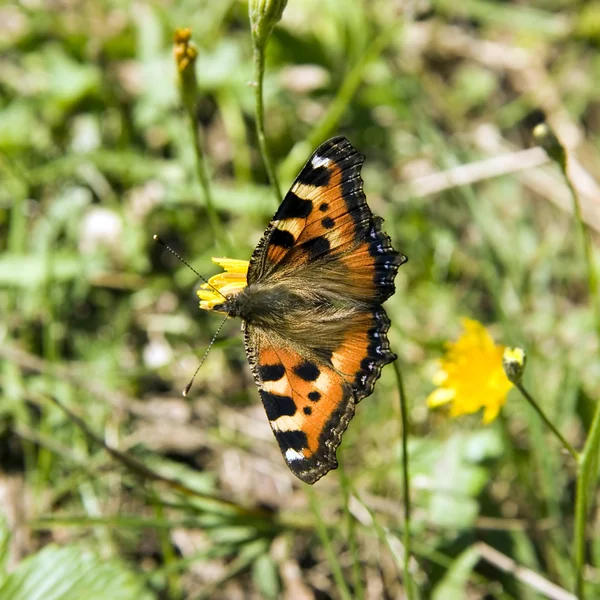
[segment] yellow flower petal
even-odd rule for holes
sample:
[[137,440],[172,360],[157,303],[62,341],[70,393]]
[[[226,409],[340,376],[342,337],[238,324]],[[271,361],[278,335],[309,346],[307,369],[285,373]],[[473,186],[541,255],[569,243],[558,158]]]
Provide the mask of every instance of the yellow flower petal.
[[495,345],[493,338],[480,322],[470,319],[462,319],[464,332],[456,341],[447,343],[445,355],[440,362],[440,368],[433,381],[438,388],[428,396],[427,403],[431,408],[450,403],[450,417],[474,413],[483,409],[483,422],[487,424],[495,419],[506,400],[507,395],[512,386],[503,370],[502,359],[504,347]]
[[482,423],[486,425],[492,422],[498,415],[501,407],[498,403],[494,405],[489,405],[485,407],[483,416]]
[[433,376],[432,381],[437,387],[441,386],[447,381],[448,377],[448,373],[445,371],[440,369],[440,370],[436,372]]
[[207,283],[202,284],[198,290],[197,294],[200,300],[200,308],[204,310],[213,310],[215,306],[222,304],[224,300],[239,293],[247,284],[247,274],[249,262],[244,260],[224,258],[217,258],[213,257],[212,261],[223,268],[225,272],[212,276]]
[[212,257],[212,261],[219,266],[229,273],[240,273],[247,274],[249,266],[249,261],[242,260],[238,259],[220,258]]
[[428,406],[434,408],[448,403],[453,401],[456,394],[454,390],[447,388],[439,388],[435,390],[428,396],[427,401]]

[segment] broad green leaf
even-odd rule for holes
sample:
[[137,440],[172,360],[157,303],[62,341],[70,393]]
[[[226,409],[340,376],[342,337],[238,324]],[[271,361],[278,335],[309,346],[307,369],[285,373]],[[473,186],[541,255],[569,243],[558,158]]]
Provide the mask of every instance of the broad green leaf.
[[114,559],[105,560],[93,553],[77,546],[59,547],[52,545],[25,559],[10,575],[0,582],[0,600],[83,600],[152,600],[153,596],[144,586],[141,578],[119,561]]
[[467,592],[466,587],[472,572],[480,557],[476,549],[472,547],[470,547],[458,556],[454,561],[444,576],[434,589],[432,595],[432,600],[461,600],[467,597]]
[[276,565],[267,552],[259,556],[254,562],[252,568],[252,577],[263,598],[268,599],[276,599],[280,597],[280,584]]
[[[40,255],[24,255],[6,254],[0,257],[0,285],[14,287],[27,288],[41,285],[46,278],[50,278],[54,281],[67,281],[82,276],[83,266],[80,257],[67,253],[62,252],[53,256],[50,262]],[[47,271],[51,267],[51,272]]]

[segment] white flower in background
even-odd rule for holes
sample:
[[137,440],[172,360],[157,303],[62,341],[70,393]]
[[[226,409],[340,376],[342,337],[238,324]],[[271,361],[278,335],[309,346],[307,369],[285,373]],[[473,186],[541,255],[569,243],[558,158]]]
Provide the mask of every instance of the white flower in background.
[[79,245],[80,251],[85,254],[92,253],[103,247],[112,247],[119,244],[122,237],[123,227],[122,221],[120,217],[115,211],[102,207],[93,206],[88,209],[81,222]]

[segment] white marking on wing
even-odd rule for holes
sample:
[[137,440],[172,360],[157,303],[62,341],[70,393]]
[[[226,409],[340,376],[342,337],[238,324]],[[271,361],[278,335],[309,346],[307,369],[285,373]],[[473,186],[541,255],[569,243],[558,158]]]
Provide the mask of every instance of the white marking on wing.
[[291,191],[295,194],[300,198],[306,200],[310,200],[314,199],[317,194],[320,193],[320,187],[308,184],[297,183],[292,186]]
[[274,429],[280,431],[299,431],[300,426],[304,419],[295,417],[296,416],[283,415],[272,421],[269,421]]
[[275,394],[284,395],[289,395],[290,390],[289,383],[286,377],[284,376],[277,381],[263,381],[262,385],[264,389],[268,392]]
[[305,458],[303,454],[303,453],[291,448],[289,448],[285,453],[285,457],[287,461],[293,461],[302,460]]
[[331,160],[329,158],[321,157],[315,154],[312,158],[311,161],[312,166],[316,169],[320,167],[327,167],[331,164]]

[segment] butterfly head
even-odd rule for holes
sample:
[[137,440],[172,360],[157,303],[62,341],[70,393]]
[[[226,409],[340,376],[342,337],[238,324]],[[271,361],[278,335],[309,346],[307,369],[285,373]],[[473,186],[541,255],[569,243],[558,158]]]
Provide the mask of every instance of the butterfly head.
[[223,268],[224,272],[217,274],[212,277],[205,283],[201,285],[197,293],[200,300],[200,309],[215,311],[227,314],[231,316],[238,316],[235,299],[244,289],[247,285],[247,281],[248,261],[224,258],[212,258],[213,262]]

